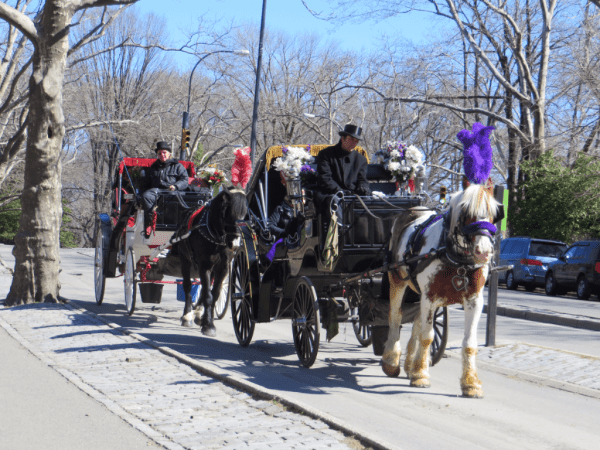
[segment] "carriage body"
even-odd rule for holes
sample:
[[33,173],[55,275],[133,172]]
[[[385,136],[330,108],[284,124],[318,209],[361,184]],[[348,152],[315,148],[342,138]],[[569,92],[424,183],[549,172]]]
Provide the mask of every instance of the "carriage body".
[[[95,275],[96,301],[100,305],[103,300],[105,282],[107,278],[116,278],[124,275],[125,289],[125,302],[129,315],[135,310],[136,285],[140,285],[141,300],[145,303],[160,303],[164,276],[181,277],[179,257],[167,251],[157,254],[156,249],[167,244],[177,229],[188,208],[198,208],[212,199],[212,191],[209,187],[200,188],[196,192],[180,191],[177,194],[168,190],[159,191],[156,210],[156,218],[153,231],[148,237],[145,232],[144,212],[137,200],[141,181],[145,171],[155,162],[156,158],[123,158],[113,179],[111,206],[111,214],[101,214],[97,223],[96,236]],[[195,171],[194,162],[180,161],[187,170],[190,184],[194,181]]]
[[[275,146],[268,149],[258,161],[248,188],[249,220],[241,226],[243,242],[233,262],[231,292],[234,327],[240,344],[249,345],[254,324],[268,322],[281,318],[291,318],[294,330],[301,334],[307,332],[307,321],[317,322],[332,335],[339,322],[352,321],[356,331],[370,327],[384,329],[388,323],[389,295],[387,273],[368,276],[359,276],[384,265],[393,223],[397,217],[423,205],[426,195],[423,190],[411,195],[395,196],[396,187],[391,174],[378,164],[368,164],[367,178],[372,190],[387,193],[385,198],[346,195],[337,202],[343,213],[335,247],[336,258],[327,258],[327,236],[330,222],[329,205],[324,206],[315,204],[313,193],[318,187],[315,180],[298,180],[300,187],[282,183],[280,173],[273,166],[274,159],[282,155],[281,147]],[[268,217],[287,196],[292,202],[295,213],[300,219],[283,236],[273,236],[269,231]],[[418,297],[415,293],[405,304],[407,321],[414,320],[418,307]],[[294,337],[302,364],[309,367],[314,361],[313,351],[304,360]],[[303,292],[310,297],[301,309],[296,304]],[[309,148],[313,156],[328,145],[313,146]],[[383,341],[374,346],[375,354],[380,354]],[[312,323],[311,334],[318,333],[319,324]],[[426,180],[417,180],[417,189],[426,184]],[[242,301],[248,301],[247,307],[241,308]],[[265,259],[270,253],[271,261]]]

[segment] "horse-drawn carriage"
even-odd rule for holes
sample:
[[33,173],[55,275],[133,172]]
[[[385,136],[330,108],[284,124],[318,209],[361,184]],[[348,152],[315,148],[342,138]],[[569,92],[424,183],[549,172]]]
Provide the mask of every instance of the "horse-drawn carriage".
[[[165,276],[182,278],[180,258],[171,248],[170,242],[189,210],[195,210],[209,202],[213,197],[213,190],[208,187],[199,187],[189,191],[180,191],[160,190],[155,212],[150,223],[145,223],[144,214],[136,197],[143,174],[157,159],[143,158],[123,158],[113,181],[111,214],[101,214],[98,221],[96,233],[95,274],[95,296],[97,304],[101,305],[103,301],[106,279],[124,276],[124,289],[125,305],[129,315],[133,314],[135,309],[138,285],[143,303],[160,303],[164,284],[181,284],[181,281],[165,280]],[[215,303],[215,314],[219,319],[224,316],[228,304],[226,289]],[[190,183],[194,183],[195,170],[194,163],[189,161],[180,161],[188,173]],[[191,273],[195,279],[200,275],[196,272]],[[147,235],[146,230],[150,226],[151,232]],[[195,280],[196,285],[201,283]]]
[[[429,197],[422,188],[426,183],[425,179],[416,179],[416,192],[397,196],[392,174],[379,164],[369,164],[367,174],[372,191],[388,194],[384,196],[361,197],[339,193],[325,206],[316,204],[313,194],[317,187],[314,179],[284,180],[273,162],[284,154],[281,146],[272,146],[264,153],[257,164],[247,189],[249,218],[241,227],[243,242],[233,258],[229,289],[234,330],[239,344],[245,347],[250,344],[256,323],[270,322],[282,318],[291,318],[294,345],[301,364],[309,368],[315,361],[320,343],[320,327],[327,331],[328,340],[336,334],[339,322],[351,322],[360,343],[366,346],[373,342],[374,354],[381,355],[387,334],[389,306],[389,281],[385,270],[379,270],[385,263],[393,223],[398,216],[422,209]],[[447,308],[440,308],[436,311],[434,344],[432,348],[432,362],[438,362],[444,351],[447,339]],[[275,209],[287,199],[294,211],[294,218],[281,235],[274,235],[270,230],[269,218]],[[419,311],[419,295],[407,289],[402,323],[412,322]],[[310,149],[311,156],[316,156],[326,145],[296,146]],[[343,212],[337,224],[332,220],[338,208]]]

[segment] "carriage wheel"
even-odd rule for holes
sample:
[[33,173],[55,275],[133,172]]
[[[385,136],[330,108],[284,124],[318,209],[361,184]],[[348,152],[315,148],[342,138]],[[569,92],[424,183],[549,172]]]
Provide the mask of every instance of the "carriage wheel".
[[251,283],[250,274],[250,268],[246,256],[246,251],[241,247],[237,252],[234,258],[230,279],[229,290],[231,294],[231,303],[233,327],[239,344],[243,347],[247,347],[252,340],[255,324],[253,320]]
[[108,254],[109,247],[110,233],[111,233],[110,226],[105,224],[101,220],[97,222],[96,232],[95,261],[94,273],[95,289],[95,298],[97,305],[102,305],[105,289],[106,278],[105,271],[105,265]]
[[223,281],[221,291],[219,297],[214,304],[214,318],[220,320],[225,316],[228,309],[229,301],[229,274],[227,274]]
[[[353,320],[352,324],[354,332],[358,341],[363,347],[367,347],[371,345],[372,341],[371,332],[371,327],[367,325],[361,325],[359,319]],[[358,307],[354,307],[350,309],[351,316],[358,315],[359,309]]]
[[301,277],[295,289],[293,300],[292,323],[292,329],[295,348],[301,363],[304,367],[308,368],[312,366],[316,359],[318,351],[320,338],[319,325],[320,320],[319,313],[318,301],[315,289],[310,280],[306,277]]
[[435,308],[433,325],[434,333],[434,338],[430,348],[431,364],[432,366],[438,363],[441,359],[444,353],[446,347],[448,336],[448,311],[446,307],[441,308]]
[[136,296],[137,290],[136,286],[135,259],[133,248],[129,247],[126,254],[125,268],[124,281],[125,303],[128,314],[131,316],[135,310]]

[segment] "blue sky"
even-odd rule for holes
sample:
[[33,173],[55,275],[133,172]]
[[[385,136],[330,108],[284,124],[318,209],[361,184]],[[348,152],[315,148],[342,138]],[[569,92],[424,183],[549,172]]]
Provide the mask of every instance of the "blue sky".
[[[391,34],[395,33],[406,38],[416,38],[423,37],[427,27],[427,21],[425,17],[412,13],[377,24],[372,22],[360,23],[348,23],[339,27],[315,18],[305,8],[300,0],[267,0],[266,25],[269,29],[287,31],[291,35],[304,32],[321,32],[325,38],[336,40],[342,49],[360,52],[361,49],[372,50],[376,47],[378,38],[384,33]],[[263,0],[141,0],[136,7],[143,13],[151,12],[162,17],[166,20],[170,37],[181,36],[181,29],[186,27],[195,28],[198,17],[204,14],[214,18],[221,18],[226,21],[233,20],[240,23],[250,21],[260,25]],[[328,0],[307,0],[307,4],[316,11],[328,11]],[[178,62],[185,64],[183,59],[177,58]]]

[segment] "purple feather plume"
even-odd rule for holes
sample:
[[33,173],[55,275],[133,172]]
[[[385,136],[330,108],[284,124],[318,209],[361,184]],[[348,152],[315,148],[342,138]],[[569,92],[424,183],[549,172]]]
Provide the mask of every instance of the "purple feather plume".
[[489,139],[490,134],[496,128],[492,126],[485,126],[477,122],[472,125],[472,132],[468,130],[463,130],[457,134],[457,138],[462,142],[464,150],[463,152],[464,158],[464,169],[466,177],[473,183],[478,184],[484,184],[490,176],[493,167],[492,152],[492,148]]

